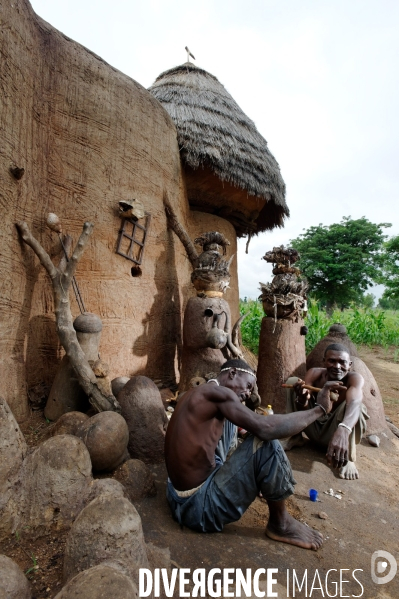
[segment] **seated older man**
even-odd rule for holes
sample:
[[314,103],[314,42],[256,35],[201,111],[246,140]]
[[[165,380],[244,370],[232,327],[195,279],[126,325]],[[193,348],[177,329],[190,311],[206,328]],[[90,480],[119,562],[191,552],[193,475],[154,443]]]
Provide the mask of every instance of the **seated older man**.
[[[364,381],[362,375],[350,371],[352,363],[347,348],[341,344],[330,344],[325,351],[322,368],[312,368],[307,371],[304,381],[296,377],[292,377],[287,380],[287,385],[293,385],[293,389],[287,389],[287,412],[297,412],[312,409],[317,401],[317,394],[306,389],[304,385],[322,388],[328,380],[341,383],[338,392],[338,396],[330,413],[324,414],[305,428],[303,432],[313,441],[327,448],[327,461],[329,465],[339,469],[339,477],[346,479],[358,479],[359,475],[355,464],[356,458],[356,446],[360,441],[366,429],[366,421],[369,417],[366,408],[362,402]],[[286,451],[304,442],[301,433],[282,443]]]

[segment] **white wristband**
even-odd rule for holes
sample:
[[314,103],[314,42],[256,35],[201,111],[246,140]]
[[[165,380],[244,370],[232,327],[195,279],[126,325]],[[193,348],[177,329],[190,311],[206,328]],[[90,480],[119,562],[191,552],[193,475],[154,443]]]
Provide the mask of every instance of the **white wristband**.
[[352,428],[351,428],[347,425],[342,422],[338,424],[339,427],[343,427],[347,429],[350,433],[352,432]]

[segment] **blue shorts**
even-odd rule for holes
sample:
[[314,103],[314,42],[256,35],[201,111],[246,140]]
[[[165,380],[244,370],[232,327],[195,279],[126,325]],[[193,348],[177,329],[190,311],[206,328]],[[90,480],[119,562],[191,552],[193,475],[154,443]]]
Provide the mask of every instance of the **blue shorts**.
[[222,438],[218,446],[216,458],[216,468],[195,493],[189,497],[179,497],[170,481],[167,486],[167,498],[174,517],[181,525],[202,532],[212,532],[221,531],[225,524],[238,520],[261,491],[264,498],[271,501],[280,501],[293,494],[296,482],[293,477],[291,467],[280,442],[276,440],[264,442],[250,434],[233,453],[228,461],[224,461],[231,439],[231,433],[236,427],[226,420]]

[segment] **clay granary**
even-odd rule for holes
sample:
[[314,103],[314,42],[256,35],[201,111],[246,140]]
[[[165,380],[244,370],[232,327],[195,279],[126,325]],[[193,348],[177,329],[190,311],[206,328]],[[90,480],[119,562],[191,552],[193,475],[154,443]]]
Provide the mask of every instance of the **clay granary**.
[[[285,200],[285,188],[278,165],[255,126],[214,76],[188,62],[161,74],[149,91],[37,17],[27,0],[17,0],[2,7],[1,68],[2,101],[0,111],[2,142],[0,153],[0,195],[1,199],[0,390],[19,422],[29,415],[28,392],[38,385],[51,386],[64,353],[55,331],[54,306],[50,279],[32,251],[20,239],[15,224],[24,220],[56,264],[62,255],[58,236],[45,226],[48,213],[57,213],[63,230],[77,242],[85,221],[94,223],[94,231],[76,272],[76,277],[86,310],[102,318],[101,357],[110,365],[110,377],[144,375],[167,387],[178,379],[182,339],[182,317],[187,300],[195,292],[190,283],[191,267],[179,241],[168,228],[163,204],[165,196],[193,240],[206,231],[218,231],[230,239],[229,256],[236,253],[236,238],[280,226],[289,213]],[[139,219],[135,246],[122,231],[124,225],[119,202],[130,204],[134,199],[141,202],[146,215]],[[231,306],[234,321],[238,316],[237,258],[230,266],[231,281],[225,297]],[[80,313],[72,293],[71,307],[74,318]]]

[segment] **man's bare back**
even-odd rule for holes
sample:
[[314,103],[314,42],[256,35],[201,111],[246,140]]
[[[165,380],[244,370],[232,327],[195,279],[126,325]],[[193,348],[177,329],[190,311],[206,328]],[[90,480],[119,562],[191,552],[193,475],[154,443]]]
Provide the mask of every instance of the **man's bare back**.
[[[232,403],[230,410],[234,419],[234,411],[240,413],[242,406],[239,398],[234,391],[226,387],[211,382],[208,384],[204,384],[187,391],[179,401],[168,427],[165,442],[165,456],[167,469],[171,480],[175,488],[182,491],[196,487],[202,483],[212,472],[215,468],[215,450],[222,433],[225,418],[221,404]],[[254,377],[246,374],[245,384],[248,389],[238,389],[243,399],[252,392]],[[248,408],[243,409],[251,413]]]
[[165,442],[165,452],[166,464],[170,478],[175,488],[181,491],[197,487],[211,474],[215,467],[215,449],[222,434],[224,418],[218,412],[216,405],[207,400],[207,395],[212,392],[209,385],[202,385],[185,393],[178,403],[168,427]]

